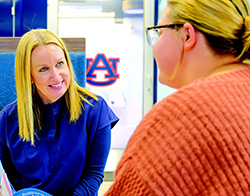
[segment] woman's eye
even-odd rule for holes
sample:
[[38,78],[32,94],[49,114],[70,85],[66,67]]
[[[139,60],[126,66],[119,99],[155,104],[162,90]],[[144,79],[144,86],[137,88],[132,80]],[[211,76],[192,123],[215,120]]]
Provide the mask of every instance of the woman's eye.
[[47,68],[43,67],[45,68],[41,68],[39,71],[39,72],[43,72],[47,70]]
[[62,67],[64,64],[63,60],[62,62],[61,60],[58,64],[59,67]]

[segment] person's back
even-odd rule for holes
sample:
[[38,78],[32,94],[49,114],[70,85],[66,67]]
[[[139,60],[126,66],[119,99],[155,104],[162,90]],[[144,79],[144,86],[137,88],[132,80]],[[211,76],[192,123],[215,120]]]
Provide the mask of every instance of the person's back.
[[148,28],[149,42],[154,48],[154,53],[159,69],[159,81],[166,85],[180,89],[156,104],[143,119],[130,139],[115,173],[115,180],[106,195],[156,195],[179,196],[206,196],[211,195],[215,196],[250,195],[250,77],[250,66],[243,61],[249,59],[250,32],[246,30],[250,27],[249,6],[246,1],[207,0],[199,1],[195,0],[187,1],[168,0],[168,4],[164,10],[159,26]]
[[239,71],[233,74],[224,74],[225,77],[215,76],[210,78],[197,80],[197,82],[182,89],[158,103],[153,108],[144,118],[131,138],[123,156],[117,168],[115,185],[109,191],[111,195],[173,195],[177,196],[192,195],[236,195],[244,193],[243,195],[250,195],[249,189],[250,177],[250,134],[249,130],[250,124],[250,102],[248,101],[250,97],[250,70],[245,71]]

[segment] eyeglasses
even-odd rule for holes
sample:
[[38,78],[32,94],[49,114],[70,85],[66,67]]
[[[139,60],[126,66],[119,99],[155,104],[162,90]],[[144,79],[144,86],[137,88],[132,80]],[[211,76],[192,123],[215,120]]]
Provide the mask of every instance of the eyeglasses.
[[162,28],[177,28],[177,27],[179,28],[183,26],[183,24],[170,24],[166,25],[158,26],[151,27],[147,27],[146,30],[147,40],[149,44],[149,45],[153,47],[154,46],[156,42],[159,37],[160,33],[159,30]]

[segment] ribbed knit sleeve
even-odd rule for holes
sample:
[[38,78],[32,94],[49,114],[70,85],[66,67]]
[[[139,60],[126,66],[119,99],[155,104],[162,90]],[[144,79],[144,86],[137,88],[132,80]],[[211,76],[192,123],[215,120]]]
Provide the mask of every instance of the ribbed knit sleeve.
[[116,174],[117,178],[116,177],[117,183],[110,189],[109,194],[111,196],[124,196],[135,195],[133,196],[140,195],[149,195],[149,193],[145,183],[144,182],[140,180],[138,168],[134,167],[133,164],[133,160],[131,163],[131,159],[127,159],[129,160],[126,160],[123,166],[121,166]]
[[122,157],[118,165],[115,177],[115,181],[106,195],[121,195],[124,193],[129,196],[149,195],[166,196],[217,196],[250,195],[250,75],[250,70],[246,70],[199,80],[169,96],[156,104],[148,114],[143,119],[130,139]]

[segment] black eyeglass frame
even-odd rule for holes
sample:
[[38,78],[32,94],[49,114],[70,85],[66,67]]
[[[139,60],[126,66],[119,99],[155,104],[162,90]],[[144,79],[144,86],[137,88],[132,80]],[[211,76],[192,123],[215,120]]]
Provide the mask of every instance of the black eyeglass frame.
[[146,31],[152,30],[156,30],[162,28],[174,28],[179,27],[179,28],[183,26],[185,24],[168,24],[166,25],[162,25],[158,26],[148,27],[147,26]]
[[[162,28],[179,28],[183,26],[185,24],[176,23],[178,24],[170,24],[157,26],[149,27],[146,28],[147,42],[148,40],[149,45],[153,47],[155,43],[152,43],[149,37],[149,31],[152,30],[158,30]],[[158,35],[158,32],[157,33]]]

